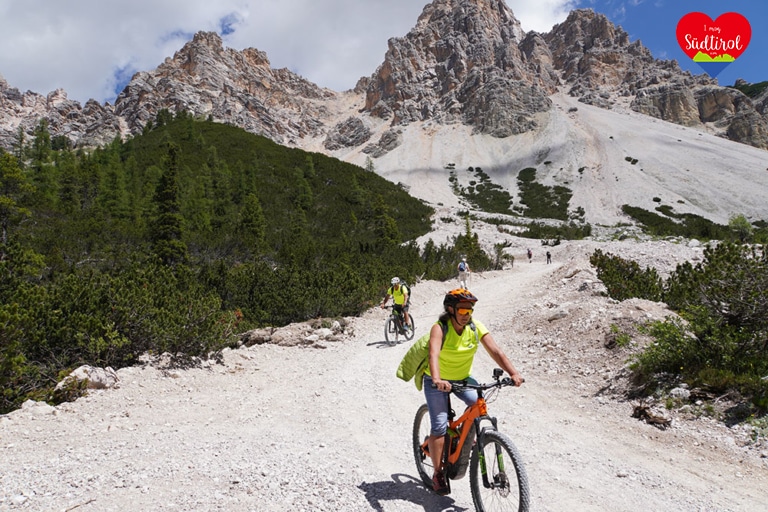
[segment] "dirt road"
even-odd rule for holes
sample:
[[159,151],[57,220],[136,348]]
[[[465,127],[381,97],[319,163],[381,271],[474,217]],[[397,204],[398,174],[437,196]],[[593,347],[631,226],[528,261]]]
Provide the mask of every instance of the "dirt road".
[[[0,418],[0,510],[155,511],[473,511],[468,479],[455,481],[452,495],[441,498],[421,486],[412,460],[410,433],[414,412],[424,399],[411,382],[401,382],[393,374],[408,344],[385,345],[383,327],[386,311],[375,309],[352,321],[354,331],[346,341],[319,343],[306,347],[256,346],[226,352],[224,365],[210,364],[207,368],[164,372],[152,368],[120,370],[121,388],[94,392],[76,402],[53,408],[40,403]],[[652,510],[695,512],[768,510],[768,462],[758,446],[741,446],[743,436],[709,419],[678,419],[665,431],[631,417],[632,404],[604,390],[618,381],[625,356],[607,351],[598,335],[611,323],[635,315],[658,315],[663,306],[615,303],[590,291],[596,284],[580,246],[557,248],[552,265],[524,262],[508,270],[473,275],[473,290],[481,299],[475,313],[489,328],[527,380],[521,388],[506,388],[489,407],[526,461],[535,512],[591,511],[630,512]],[[422,282],[413,286],[413,311],[418,334],[425,333],[440,312],[442,295],[452,283]],[[474,373],[481,381],[490,376],[491,360],[484,353],[477,358]]]

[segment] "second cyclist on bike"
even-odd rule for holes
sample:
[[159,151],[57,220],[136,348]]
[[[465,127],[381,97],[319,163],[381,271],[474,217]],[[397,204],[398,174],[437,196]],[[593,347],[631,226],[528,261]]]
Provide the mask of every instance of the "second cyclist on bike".
[[[473,383],[478,383],[471,376],[472,366],[479,344],[483,346],[493,360],[508,374],[516,386],[520,386],[523,381],[522,377],[482,323],[472,317],[474,307],[478,300],[471,292],[463,288],[458,288],[447,293],[443,299],[444,312],[430,330],[428,365],[423,378],[423,388],[429,411],[431,430],[428,441],[429,451],[435,471],[433,477],[433,490],[439,494],[447,494],[449,490],[441,464],[441,458],[448,423],[449,409],[449,400],[448,395],[451,391],[451,381],[467,380]],[[478,398],[477,391],[470,389],[455,393],[456,396],[469,406],[475,403]]]
[[400,277],[393,277],[391,280],[391,285],[387,290],[385,298],[381,304],[381,309],[385,308],[386,304],[390,297],[393,299],[394,307],[394,311],[399,314],[402,314],[404,320],[403,327],[405,330],[409,329],[410,323],[409,313],[410,291],[409,287],[398,278]]

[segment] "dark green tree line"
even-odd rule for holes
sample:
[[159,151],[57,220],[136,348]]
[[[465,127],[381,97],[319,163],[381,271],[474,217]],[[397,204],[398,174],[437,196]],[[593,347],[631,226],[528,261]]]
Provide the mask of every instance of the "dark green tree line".
[[[320,154],[286,148],[236,128],[163,112],[137,137],[87,150],[72,147],[65,139],[51,139],[43,122],[32,140],[19,139],[14,155],[0,150],[0,385],[0,413],[11,410],[27,398],[55,400],[50,391],[63,374],[82,364],[118,367],[135,363],[140,355],[169,353],[181,360],[209,356],[233,341],[233,335],[251,327],[285,324],[317,317],[355,315],[379,301],[392,274],[414,283],[417,277],[440,279],[453,276],[458,255],[456,247],[430,245],[422,252],[412,240],[429,231],[432,210],[399,187],[366,170]],[[479,263],[484,256],[469,229],[455,241]]]

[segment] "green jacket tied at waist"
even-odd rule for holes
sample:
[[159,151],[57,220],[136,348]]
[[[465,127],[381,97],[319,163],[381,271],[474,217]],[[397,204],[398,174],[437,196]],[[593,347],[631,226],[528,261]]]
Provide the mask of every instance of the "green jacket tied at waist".
[[404,356],[399,365],[396,373],[397,377],[405,381],[415,378],[415,383],[417,390],[421,391],[423,383],[423,376],[428,364],[429,342],[430,334],[426,333],[417,340],[409,349]]

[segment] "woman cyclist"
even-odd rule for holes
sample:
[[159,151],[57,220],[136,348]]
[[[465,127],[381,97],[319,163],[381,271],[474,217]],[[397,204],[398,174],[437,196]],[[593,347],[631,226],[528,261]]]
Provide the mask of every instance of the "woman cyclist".
[[[483,324],[472,318],[473,309],[478,299],[466,289],[458,288],[447,293],[444,298],[444,312],[430,330],[428,369],[425,372],[423,386],[431,422],[431,431],[428,441],[429,451],[435,471],[433,478],[433,489],[439,494],[443,495],[449,492],[441,464],[444,440],[448,424],[450,381],[467,380],[477,383],[470,375],[474,358],[480,343],[493,360],[508,374],[516,386],[521,386],[523,379]],[[455,393],[467,406],[474,404],[478,399],[477,390],[466,390]],[[444,337],[442,324],[448,327]]]

